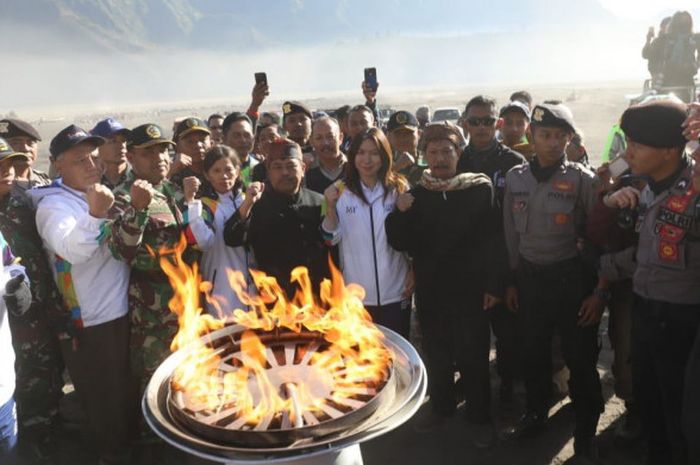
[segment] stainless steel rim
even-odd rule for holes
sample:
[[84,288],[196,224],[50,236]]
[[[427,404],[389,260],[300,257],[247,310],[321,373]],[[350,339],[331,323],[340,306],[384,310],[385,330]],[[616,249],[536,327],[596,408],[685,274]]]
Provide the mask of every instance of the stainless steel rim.
[[[370,416],[345,430],[317,439],[304,439],[284,447],[240,447],[215,443],[191,434],[174,421],[167,408],[167,397],[170,376],[175,368],[187,354],[187,347],[169,356],[155,372],[148,385],[142,401],[142,407],[147,422],[157,435],[170,444],[188,453],[208,460],[241,464],[266,462],[271,463],[282,463],[295,460],[302,456],[313,456],[320,455],[377,437],[399,426],[409,419],[419,408],[425,395],[427,378],[424,365],[412,345],[396,333],[386,328],[380,327],[385,336],[385,343],[394,354],[393,386],[376,410]],[[204,337],[205,342],[243,330],[241,326],[230,326]]]

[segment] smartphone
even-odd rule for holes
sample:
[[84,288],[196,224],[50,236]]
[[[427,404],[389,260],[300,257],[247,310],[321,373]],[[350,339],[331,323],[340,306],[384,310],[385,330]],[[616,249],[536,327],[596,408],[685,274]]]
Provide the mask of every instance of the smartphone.
[[265,72],[258,72],[254,74],[256,84],[265,83],[263,84],[267,85],[267,77]]
[[376,68],[372,67],[373,68],[364,68],[364,80],[367,86],[375,92],[377,91],[378,86]]
[[630,168],[628,164],[622,155],[620,155],[611,161],[608,167],[610,173],[613,178],[618,178],[622,174]]

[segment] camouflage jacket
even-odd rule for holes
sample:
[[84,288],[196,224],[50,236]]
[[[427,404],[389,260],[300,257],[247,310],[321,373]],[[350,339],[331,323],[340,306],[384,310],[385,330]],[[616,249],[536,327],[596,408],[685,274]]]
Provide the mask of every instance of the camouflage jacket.
[[129,173],[125,182],[115,189],[115,202],[109,214],[111,221],[106,228],[105,236],[114,257],[128,263],[132,270],[132,275],[154,274],[154,278],[161,277],[160,256],[160,249],[172,249],[179,239],[186,225],[184,195],[179,188],[167,180],[162,182],[160,186],[154,187],[155,193],[148,208],[139,212],[131,206],[130,189],[136,178],[133,173]]
[[9,194],[0,200],[0,231],[7,241],[15,256],[19,257],[29,279],[33,299],[32,304],[25,317],[32,320],[48,318],[51,325],[57,325],[70,316],[63,309],[60,296],[58,292],[36,227],[34,211],[28,201],[23,197],[19,197]]
[[11,194],[17,198],[22,198],[27,190],[37,187],[45,186],[51,184],[52,180],[48,174],[31,168],[28,181],[15,181],[13,184]]

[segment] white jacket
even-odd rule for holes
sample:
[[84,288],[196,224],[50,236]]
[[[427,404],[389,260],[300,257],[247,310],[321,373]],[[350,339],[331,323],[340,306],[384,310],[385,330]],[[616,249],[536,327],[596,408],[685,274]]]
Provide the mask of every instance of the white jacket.
[[102,227],[106,220],[92,217],[89,213],[85,194],[65,186],[60,179],[47,186],[29,190],[28,194],[36,208],[36,221],[38,232],[42,239],[59,290],[63,298],[64,305],[74,316],[79,313],[85,327],[94,326],[114,320],[126,314],[128,310],[127,296],[129,277],[129,268],[127,264],[114,258],[110,253],[107,243],[101,240]]
[[402,294],[405,288],[409,264],[408,260],[404,254],[395,250],[388,244],[384,224],[386,216],[393,211],[397,195],[395,191],[390,193],[384,199],[384,189],[378,182],[372,190],[362,185],[363,192],[369,204],[364,202],[341,183],[335,184],[342,191],[336,206],[338,225],[334,231],[328,230],[324,220],[322,227],[326,241],[334,245],[339,244],[341,266],[345,282],[359,284],[365,289],[366,295],[363,303],[368,306],[387,305],[403,300]]
[[207,302],[207,311],[212,315],[218,317],[229,317],[235,309],[248,309],[241,302],[228,281],[227,269],[238,270],[244,274],[250,293],[251,281],[249,270],[252,265],[252,254],[243,247],[230,247],[225,244],[223,236],[224,223],[235,213],[243,201],[243,195],[239,194],[234,200],[231,194],[219,196],[218,200],[207,198],[200,200],[195,200],[188,204],[188,222],[187,235],[191,234],[199,247],[203,252],[201,263],[202,277],[213,284],[211,295],[218,302],[223,314],[219,314],[216,307]]
[[0,235],[0,407],[8,402],[12,397],[15,390],[15,355],[9,326],[8,313],[3,297],[5,292],[5,285],[10,278],[20,273],[24,273],[24,268],[13,261],[13,257],[8,245],[5,241],[1,233]]

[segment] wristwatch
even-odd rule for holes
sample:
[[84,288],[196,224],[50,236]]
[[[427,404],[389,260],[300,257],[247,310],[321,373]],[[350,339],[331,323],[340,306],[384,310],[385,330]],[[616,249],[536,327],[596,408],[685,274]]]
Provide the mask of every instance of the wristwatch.
[[596,287],[593,291],[593,295],[594,295],[601,299],[604,303],[608,303],[611,299],[611,294],[610,290]]

